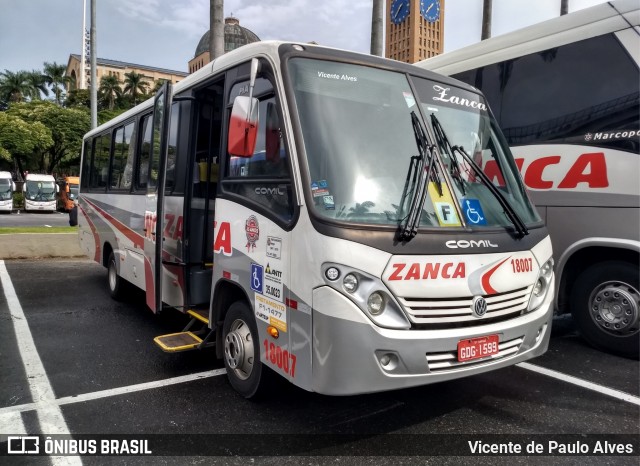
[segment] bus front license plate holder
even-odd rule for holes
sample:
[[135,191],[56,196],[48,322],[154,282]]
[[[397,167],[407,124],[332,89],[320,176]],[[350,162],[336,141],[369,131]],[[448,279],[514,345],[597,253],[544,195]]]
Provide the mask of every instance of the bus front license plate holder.
[[470,339],[460,340],[457,347],[457,356],[459,362],[463,362],[478,359],[497,354],[499,351],[499,335],[495,334]]

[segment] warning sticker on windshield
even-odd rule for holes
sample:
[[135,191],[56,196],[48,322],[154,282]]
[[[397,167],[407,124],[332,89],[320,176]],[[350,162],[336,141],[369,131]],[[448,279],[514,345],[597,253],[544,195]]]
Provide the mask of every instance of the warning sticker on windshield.
[[442,196],[435,182],[430,182],[428,188],[429,196],[433,204],[440,226],[462,226],[454,205],[453,200],[447,186],[443,183],[439,184],[442,190]]

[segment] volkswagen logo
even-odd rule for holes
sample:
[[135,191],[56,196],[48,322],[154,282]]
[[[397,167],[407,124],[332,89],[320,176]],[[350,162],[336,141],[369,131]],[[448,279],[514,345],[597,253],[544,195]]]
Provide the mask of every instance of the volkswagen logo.
[[487,309],[487,303],[485,299],[481,296],[476,296],[473,300],[471,305],[472,311],[474,316],[479,318],[485,316]]

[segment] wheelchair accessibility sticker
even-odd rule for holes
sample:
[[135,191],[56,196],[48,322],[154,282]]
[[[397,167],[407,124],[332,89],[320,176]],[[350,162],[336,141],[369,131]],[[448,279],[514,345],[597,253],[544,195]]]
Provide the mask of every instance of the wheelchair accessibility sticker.
[[463,204],[462,209],[467,220],[469,224],[478,225],[486,225],[487,223],[485,216],[481,207],[480,201],[476,199],[463,199]]
[[251,289],[258,293],[263,294],[263,279],[264,275],[262,266],[254,263],[251,263],[251,275],[250,279],[251,285]]

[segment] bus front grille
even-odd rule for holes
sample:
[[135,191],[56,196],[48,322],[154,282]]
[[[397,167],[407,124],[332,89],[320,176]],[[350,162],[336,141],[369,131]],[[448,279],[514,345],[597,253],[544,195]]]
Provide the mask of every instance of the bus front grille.
[[422,298],[400,297],[399,300],[409,317],[415,329],[438,329],[470,327],[505,321],[519,316],[525,312],[527,307],[533,286],[532,286],[501,293],[483,296],[487,303],[487,313],[482,317],[475,316],[472,311],[473,296],[446,298]]

